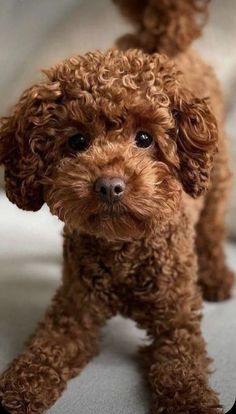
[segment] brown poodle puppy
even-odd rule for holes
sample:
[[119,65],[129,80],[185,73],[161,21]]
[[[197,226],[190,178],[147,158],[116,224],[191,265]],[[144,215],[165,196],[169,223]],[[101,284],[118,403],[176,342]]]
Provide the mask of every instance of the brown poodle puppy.
[[[230,181],[224,126],[222,99],[214,73],[195,53],[188,51],[172,60],[159,54],[146,54],[140,50],[119,51],[112,50],[105,53],[97,52],[71,58],[45,72],[48,79],[26,90],[10,115],[1,120],[0,160],[5,165],[6,191],[9,199],[23,209],[38,210],[46,201],[52,213],[65,222],[64,241],[64,266],[63,281],[44,319],[29,342],[26,351],[14,361],[0,379],[0,398],[2,406],[12,414],[31,414],[42,413],[55,402],[65,388],[68,380],[78,374],[98,350],[100,329],[107,319],[118,313],[135,320],[139,326],[146,329],[152,343],[141,351],[140,355],[152,390],[152,414],[217,414],[222,412],[217,396],[208,384],[209,362],[200,328],[202,302],[198,280],[207,299],[224,299],[229,296],[233,278],[224,261],[223,249],[224,229],[223,218]],[[166,6],[166,15],[173,10],[167,6],[171,1],[158,1]],[[138,12],[141,18],[145,10],[141,6]],[[138,2],[131,0],[130,9]],[[187,9],[187,0],[181,3]]]

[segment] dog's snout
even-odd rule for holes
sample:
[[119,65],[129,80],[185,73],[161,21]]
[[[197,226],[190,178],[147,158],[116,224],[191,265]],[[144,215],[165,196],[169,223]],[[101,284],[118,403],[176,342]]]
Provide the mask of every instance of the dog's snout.
[[123,179],[119,177],[109,178],[111,177],[101,177],[96,180],[96,181],[94,185],[94,189],[95,191],[103,201],[109,202],[113,202],[120,199],[124,192],[125,188],[125,183]]

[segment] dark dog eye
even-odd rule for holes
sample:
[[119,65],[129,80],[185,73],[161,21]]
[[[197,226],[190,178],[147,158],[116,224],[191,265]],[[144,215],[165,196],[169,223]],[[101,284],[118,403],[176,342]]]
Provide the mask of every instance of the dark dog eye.
[[136,144],[137,146],[143,148],[147,148],[153,143],[153,139],[151,135],[144,131],[138,131],[135,138]]
[[77,133],[69,138],[68,143],[69,147],[74,151],[79,151],[77,152],[84,151],[88,148],[89,144],[89,141],[87,137],[82,133]]

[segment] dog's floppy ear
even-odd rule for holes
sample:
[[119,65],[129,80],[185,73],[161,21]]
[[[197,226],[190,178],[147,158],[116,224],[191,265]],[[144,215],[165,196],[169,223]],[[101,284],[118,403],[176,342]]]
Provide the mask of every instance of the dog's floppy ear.
[[196,198],[204,193],[208,188],[211,170],[213,162],[213,157],[217,150],[218,138],[218,132],[217,123],[215,118],[208,106],[206,99],[195,98],[189,91],[179,87],[172,99],[172,111],[175,121],[174,139],[176,143],[179,160],[178,172],[185,191],[194,198]]
[[58,98],[61,94],[58,82],[45,82],[31,87],[24,92],[19,101],[15,106],[9,116],[4,117],[0,119],[0,163],[5,165],[5,187],[8,198],[22,209],[35,211],[40,209],[44,202],[43,197],[43,187],[41,181],[47,167],[45,159],[46,146],[43,131],[44,126],[49,122],[50,115],[47,109],[50,104]]

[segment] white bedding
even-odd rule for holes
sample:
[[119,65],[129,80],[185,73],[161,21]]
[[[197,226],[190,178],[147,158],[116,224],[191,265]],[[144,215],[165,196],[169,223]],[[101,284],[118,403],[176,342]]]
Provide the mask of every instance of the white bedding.
[[[33,330],[37,321],[41,318],[48,303],[59,282],[61,270],[61,245],[62,240],[60,236],[62,225],[56,218],[50,216],[46,208],[37,213],[29,213],[21,211],[7,201],[4,195],[0,195],[0,227],[1,231],[0,246],[0,372],[4,369],[9,361],[23,350],[24,342]],[[145,338],[144,333],[138,330],[131,321],[126,321],[118,317],[110,321],[105,329],[101,355],[93,360],[79,377],[70,382],[67,390],[54,406],[49,410],[49,414],[146,414],[148,409],[148,392],[145,387],[134,356],[138,346]],[[203,329],[210,354],[215,360],[214,365],[215,371],[211,378],[212,385],[219,393],[226,412],[231,408],[235,399],[236,389],[236,298],[221,304],[207,304],[204,308],[204,315]],[[236,247],[230,244],[227,248],[228,259],[236,270]]]

